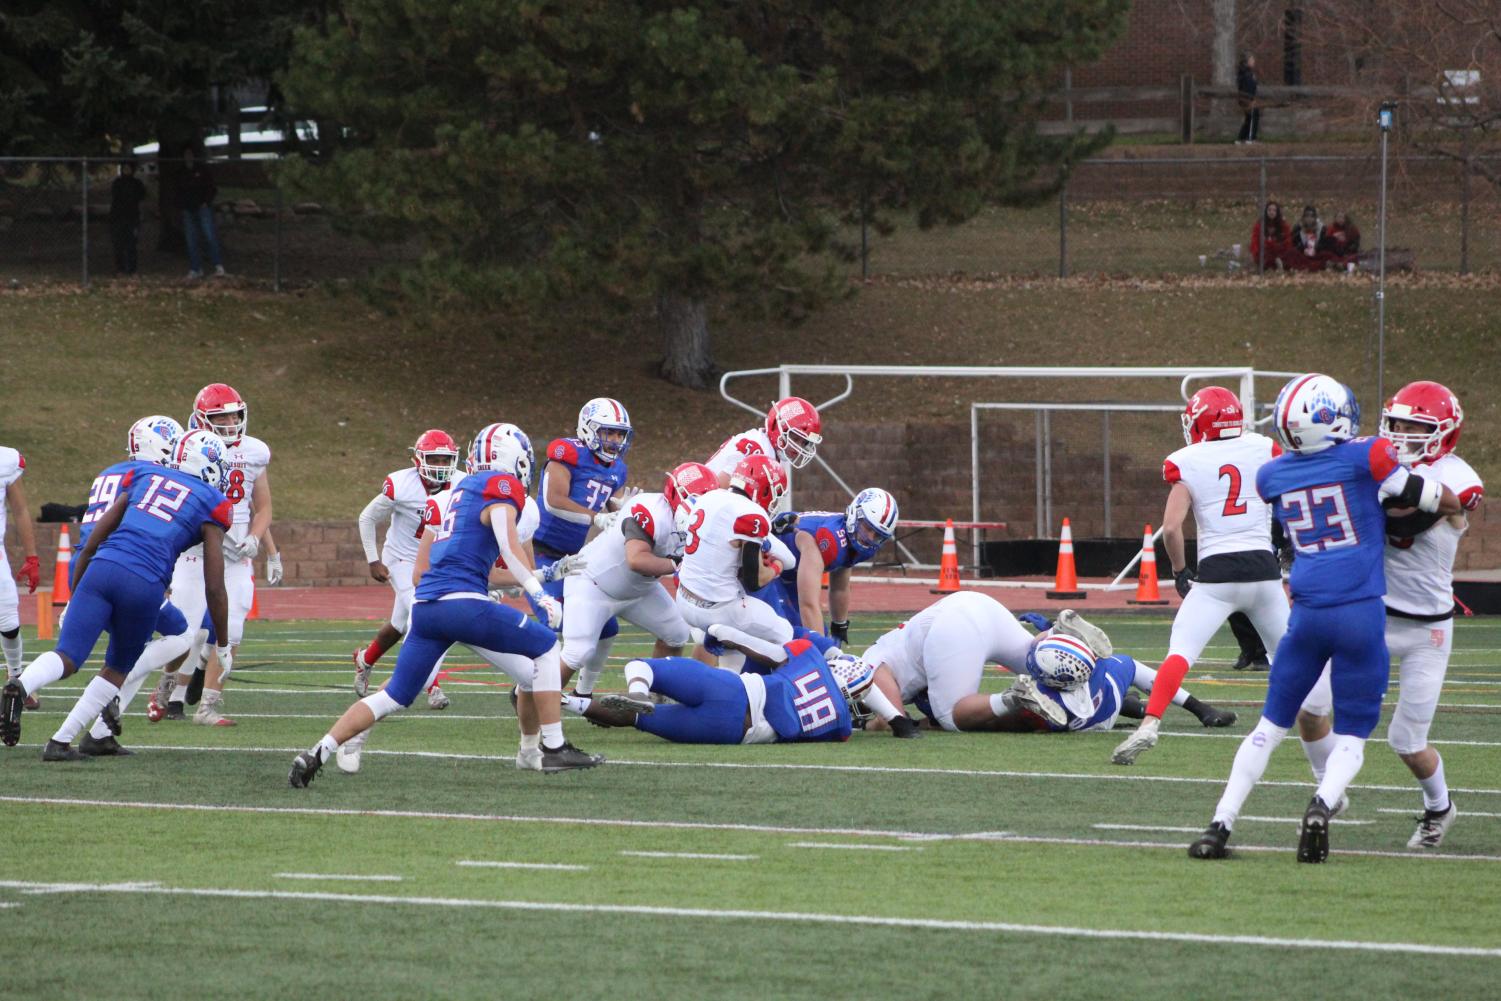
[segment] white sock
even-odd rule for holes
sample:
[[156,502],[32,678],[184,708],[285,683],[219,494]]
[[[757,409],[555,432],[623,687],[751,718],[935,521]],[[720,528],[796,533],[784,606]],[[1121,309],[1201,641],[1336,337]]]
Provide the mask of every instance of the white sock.
[[654,680],[654,673],[650,665],[640,660],[634,660],[627,663],[624,670],[629,690],[634,694],[649,693]]
[[558,749],[565,743],[561,721],[558,722],[541,724],[541,739],[544,749]]
[[575,681],[575,691],[582,695],[592,694],[608,660],[609,653],[615,642],[616,636],[599,640],[594,653],[581,668]]
[[1006,711],[1007,707],[1005,702],[1003,693],[997,693],[989,696],[989,704],[992,715],[998,718],[1002,716]]
[[133,667],[131,673],[143,672],[149,674],[156,669],[164,667],[188,651],[192,638],[190,633],[186,632],[175,636],[163,636],[148,643]]
[[1285,728],[1278,727],[1262,716],[1253,730],[1243,741],[1236,754],[1229,779],[1215,812],[1214,820],[1231,829],[1247,797],[1262,776],[1272,753],[1288,732]]
[[1365,739],[1347,735],[1336,735],[1335,745],[1327,761],[1325,774],[1318,787],[1317,794],[1327,807],[1335,807],[1349,785],[1360,771],[1363,763]]
[[333,756],[339,747],[339,742],[334,739],[330,733],[325,735],[313,748],[313,752],[321,752],[321,757],[326,760]]
[[591,701],[589,698],[571,695],[564,695],[562,698],[564,709],[577,715],[583,715],[589,706]]
[[523,733],[520,736],[519,750],[523,751],[539,749],[540,747],[541,737],[540,732],[531,734]]
[[207,646],[208,630],[200,629],[191,641],[186,659],[178,668],[176,685],[169,697],[169,702],[185,702],[187,689],[193,676],[199,668],[203,666],[208,652]]
[[1335,735],[1331,732],[1316,741],[1301,740],[1302,748],[1308,760],[1316,782],[1323,782],[1329,757],[1336,745]]
[[55,651],[49,651],[36,658],[20,675],[20,681],[27,695],[31,695],[40,689],[63,678],[65,673],[65,666],[61,657]]
[[8,637],[0,635],[0,648],[3,652],[8,677],[15,677],[21,673],[23,666],[23,643],[19,629],[14,636]]
[[104,707],[119,694],[119,688],[99,675],[90,681],[61,726],[53,736],[53,740],[69,745],[80,731],[100,714]]
[[[119,688],[120,713],[123,717],[130,703],[143,685],[150,672],[134,670]],[[90,735],[96,739],[101,740],[113,734],[101,719],[96,721],[90,731]]]
[[1445,778],[1443,760],[1439,757],[1436,769],[1428,778],[1419,780],[1423,790],[1425,809],[1436,812],[1446,809],[1450,804],[1449,793]]

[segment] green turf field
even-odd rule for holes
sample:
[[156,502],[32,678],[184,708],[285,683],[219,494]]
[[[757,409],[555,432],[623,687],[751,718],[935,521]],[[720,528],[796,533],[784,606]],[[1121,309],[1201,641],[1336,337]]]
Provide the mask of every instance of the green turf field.
[[[1230,637],[1223,632],[1187,684],[1196,695],[1244,709],[1232,731],[1205,731],[1179,709],[1165,719],[1166,740],[1132,769],[1107,763],[1118,734],[1023,736],[930,734],[916,742],[860,732],[846,745],[697,748],[569,721],[572,740],[611,759],[593,772],[546,776],[513,770],[517,731],[500,679],[456,650],[446,713],[419,706],[378,726],[357,777],[327,767],[307,791],[287,788],[287,766],[352,701],[348,652],[372,632],[369,622],[252,623],[227,697],[234,730],[144,721],[144,694],[125,721],[135,758],[43,765],[37,752],[82,687],[74,678],[43,691],[43,711],[24,716],[22,747],[2,751],[8,864],[0,883],[0,923],[8,948],[0,996],[150,998],[684,997],[937,997],[1198,998],[1492,996],[1501,965],[1501,622],[1460,621],[1451,671],[1434,732],[1461,815],[1439,855],[1419,858],[1404,851],[1421,796],[1377,731],[1327,866],[1295,863],[1296,822],[1312,790],[1296,741],[1284,744],[1238,825],[1229,862],[1191,862],[1183,848],[1208,820],[1237,744],[1259,706],[1267,676],[1232,673]],[[1166,619],[1108,618],[1117,648],[1153,662],[1165,654]],[[897,618],[857,619],[857,649]],[[627,632],[615,654],[646,653],[643,635]],[[620,687],[619,656],[601,687]]]

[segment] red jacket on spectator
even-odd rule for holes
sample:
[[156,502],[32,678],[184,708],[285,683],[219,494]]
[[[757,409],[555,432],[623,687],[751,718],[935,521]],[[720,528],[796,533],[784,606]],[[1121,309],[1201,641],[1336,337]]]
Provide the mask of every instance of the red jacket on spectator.
[[1260,219],[1253,226],[1250,243],[1251,258],[1253,262],[1260,260],[1263,268],[1274,267],[1277,260],[1287,253],[1291,248],[1291,233],[1285,221],[1279,215],[1269,224],[1265,248],[1265,256],[1263,257],[1263,243],[1262,232],[1264,220]]
[[1337,217],[1332,223],[1326,227],[1319,243],[1320,250],[1336,257],[1344,257],[1358,254],[1360,249],[1360,232],[1356,226],[1347,219],[1341,223],[1341,217]]

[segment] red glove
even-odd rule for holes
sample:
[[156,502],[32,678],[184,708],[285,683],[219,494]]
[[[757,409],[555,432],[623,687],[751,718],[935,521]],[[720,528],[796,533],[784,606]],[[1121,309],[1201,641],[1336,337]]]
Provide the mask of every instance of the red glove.
[[20,570],[15,576],[18,581],[24,580],[29,586],[29,593],[35,593],[40,583],[40,568],[38,556],[29,556],[24,561]]

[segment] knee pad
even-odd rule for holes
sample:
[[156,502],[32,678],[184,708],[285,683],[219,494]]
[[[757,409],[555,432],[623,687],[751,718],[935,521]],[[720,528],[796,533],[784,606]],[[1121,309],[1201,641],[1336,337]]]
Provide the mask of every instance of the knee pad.
[[560,656],[562,661],[576,670],[582,670],[594,656],[598,647],[597,640],[589,637],[571,638],[565,637],[562,644]]
[[376,720],[379,720],[405,707],[404,707],[382,689],[361,700],[372,712]]
[[1392,750],[1400,755],[1414,754],[1425,749],[1428,745],[1428,735],[1431,724],[1431,719],[1426,723],[1420,723],[1415,720],[1405,718],[1399,709],[1389,724],[1387,741]]
[[619,620],[617,616],[611,616],[607,621],[601,631],[600,638],[605,639],[613,638],[619,634]]
[[561,651],[557,643],[552,648],[534,660],[536,667],[536,674],[532,681],[532,690],[547,692],[555,692],[561,690]]
[[20,629],[19,624],[13,628],[8,630],[0,630],[0,637],[9,640],[15,639],[19,635]]

